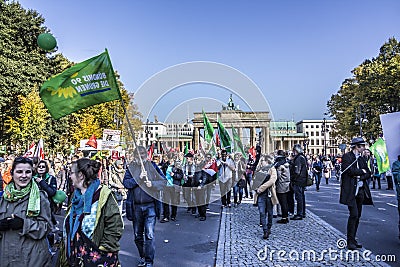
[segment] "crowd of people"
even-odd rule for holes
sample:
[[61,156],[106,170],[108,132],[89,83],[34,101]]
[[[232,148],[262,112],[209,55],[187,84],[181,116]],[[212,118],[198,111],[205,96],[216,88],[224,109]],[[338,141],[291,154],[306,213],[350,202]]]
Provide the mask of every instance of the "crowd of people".
[[[362,139],[354,138],[351,144],[351,151],[340,157],[330,157],[306,155],[300,145],[296,144],[291,151],[278,150],[271,154],[262,154],[259,146],[250,154],[230,153],[223,149],[214,154],[191,151],[187,153],[171,153],[163,156],[158,160],[149,159],[146,147],[137,146],[130,161],[124,158],[112,159],[97,158],[93,160],[77,155],[67,159],[58,158],[43,160],[9,156],[1,167],[2,196],[0,200],[0,231],[2,235],[0,257],[14,266],[36,266],[39,261],[42,267],[52,261],[53,247],[57,242],[60,249],[57,259],[57,266],[118,266],[119,241],[123,231],[123,216],[131,221],[134,229],[134,240],[140,256],[140,261],[137,266],[153,266],[155,253],[154,232],[156,222],[165,223],[177,220],[179,205],[200,221],[206,221],[208,207],[213,191],[219,189],[221,209],[239,208],[244,198],[253,199],[253,204],[258,210],[263,239],[268,239],[272,232],[273,217],[282,217],[275,223],[288,224],[290,220],[303,220],[306,216],[306,195],[309,177],[313,177],[315,188],[319,193],[322,177],[328,185],[333,173],[341,185],[340,203],[348,206],[347,242],[349,250],[362,247],[355,239],[363,205],[372,203],[370,188],[381,188],[380,175],[378,179],[376,162]],[[400,158],[393,164],[392,171],[386,174],[388,189],[393,189],[394,184],[399,191]],[[55,234],[60,226],[55,216],[61,213],[63,206],[66,211],[61,241]],[[3,249],[10,243],[14,244],[19,236],[27,240],[12,249]],[[65,192],[66,201],[60,197],[60,191]],[[40,255],[35,251],[38,247],[41,251]]]

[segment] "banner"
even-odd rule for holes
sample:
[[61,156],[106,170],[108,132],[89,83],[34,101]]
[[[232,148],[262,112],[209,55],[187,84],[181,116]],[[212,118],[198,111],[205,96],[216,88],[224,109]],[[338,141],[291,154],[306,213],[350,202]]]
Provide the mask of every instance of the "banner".
[[113,149],[119,146],[120,144],[120,140],[121,132],[120,130],[104,129],[103,132],[103,136],[102,149]]
[[400,112],[393,112],[395,113],[381,114],[380,117],[381,123],[385,140],[387,150],[390,164],[397,160],[398,155],[400,155]]
[[41,86],[39,94],[42,100],[54,119],[58,119],[81,109],[94,105],[114,100],[121,99],[119,88],[115,78],[114,72],[107,50],[99,55],[77,64],[69,68],[63,72],[52,77]]

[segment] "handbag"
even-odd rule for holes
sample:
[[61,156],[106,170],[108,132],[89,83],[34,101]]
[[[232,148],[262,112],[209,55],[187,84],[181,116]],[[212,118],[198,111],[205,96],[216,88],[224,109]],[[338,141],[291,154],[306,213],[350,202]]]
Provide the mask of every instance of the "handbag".
[[313,179],[312,171],[309,171],[308,174],[306,182],[306,186],[312,186],[314,182],[314,177]]
[[237,184],[239,188],[245,188],[246,186],[246,180],[244,179],[240,179]]
[[100,250],[93,241],[88,238],[85,234],[83,234],[81,229],[79,229],[77,234],[77,238],[73,241],[76,248],[79,247],[84,247],[86,250],[78,251],[73,251],[74,256],[68,259],[68,263],[72,266],[99,267],[97,266],[119,266],[120,264],[118,256],[118,252],[105,252]]

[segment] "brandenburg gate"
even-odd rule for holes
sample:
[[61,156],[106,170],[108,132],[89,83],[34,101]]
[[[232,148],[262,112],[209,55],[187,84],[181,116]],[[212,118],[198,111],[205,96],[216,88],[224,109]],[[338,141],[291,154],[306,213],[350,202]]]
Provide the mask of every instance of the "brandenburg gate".
[[[270,137],[270,117],[269,112],[254,112],[242,111],[235,107],[232,101],[231,97],[227,107],[223,106],[221,112],[205,112],[214,129],[217,129],[217,120],[219,119],[228,131],[233,127],[235,128],[243,144],[243,135],[244,129],[249,129],[249,145],[255,147],[257,144],[261,146],[261,153],[270,153],[274,151],[272,141]],[[194,139],[194,147],[198,150],[200,141],[200,134],[204,131],[203,112],[195,112],[193,120],[194,131],[193,135]],[[261,132],[261,135],[256,134]],[[204,134],[202,134],[203,138]]]

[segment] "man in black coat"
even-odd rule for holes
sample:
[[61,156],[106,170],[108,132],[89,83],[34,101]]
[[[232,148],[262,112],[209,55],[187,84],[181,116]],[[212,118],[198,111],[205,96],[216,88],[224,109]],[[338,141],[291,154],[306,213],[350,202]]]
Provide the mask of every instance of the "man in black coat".
[[294,157],[290,165],[290,175],[291,183],[294,193],[297,205],[297,214],[290,219],[294,220],[302,220],[306,215],[305,190],[308,173],[307,160],[303,153],[303,148],[298,144],[293,145],[293,155]]
[[352,250],[363,247],[356,240],[356,235],[362,210],[362,205],[373,205],[370,191],[368,186],[367,181],[371,174],[366,162],[361,155],[365,149],[365,142],[362,137],[352,138],[351,145],[351,151],[344,154],[342,158],[342,163],[341,168],[342,172],[341,177],[340,203],[348,206],[349,216],[347,226],[347,245],[348,249]]

